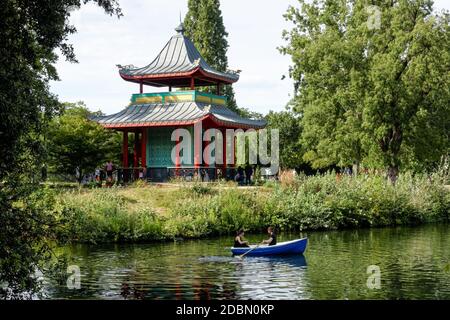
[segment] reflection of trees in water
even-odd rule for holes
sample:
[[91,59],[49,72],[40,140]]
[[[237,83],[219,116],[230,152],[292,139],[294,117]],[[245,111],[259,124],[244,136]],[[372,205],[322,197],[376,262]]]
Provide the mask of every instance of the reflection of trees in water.
[[121,287],[120,294],[124,299],[128,299],[132,297],[133,299],[137,299],[139,300],[144,299],[145,295],[145,291],[142,286],[143,285],[138,285],[131,283],[131,286],[128,282],[124,282]]
[[[448,249],[450,245],[449,227],[433,225],[416,228],[396,228],[327,232],[317,232],[309,235],[310,243],[306,252],[308,267],[304,268],[304,263],[291,257],[271,258],[246,257],[242,260],[223,256],[217,257],[218,253],[224,254],[229,243],[218,240],[189,241],[175,244],[124,245],[110,246],[74,246],[68,263],[80,266],[82,277],[80,290],[68,290],[64,283],[60,286],[53,284],[46,288],[50,298],[79,298],[94,297],[98,298],[155,299],[284,299],[347,299],[375,298],[380,299],[415,298],[450,299],[450,275],[443,270],[450,258]],[[366,285],[369,276],[366,272],[369,265],[378,265],[381,270],[381,290],[369,290]],[[209,259],[199,259],[199,254]]]
[[[82,273],[82,290],[68,292],[63,287],[58,296],[87,297],[104,297],[108,298],[119,297],[126,299],[235,299],[242,297],[242,281],[253,267],[252,257],[245,258],[243,262],[235,258],[218,259],[216,262],[200,263],[196,254],[191,258],[182,250],[184,246],[175,246],[171,253],[153,246],[129,246],[105,246],[72,248],[73,256],[82,255],[76,259]],[[283,272],[283,265],[288,266],[290,260],[279,261],[267,258],[258,261],[258,265],[265,270],[266,275],[272,278],[279,277]],[[295,267],[299,264],[299,259],[290,263]],[[199,251],[199,247],[191,249]],[[305,265],[303,260],[299,265]]]
[[230,266],[230,260],[220,260],[214,261],[213,258],[210,262],[204,263],[198,263],[194,265],[192,271],[194,275],[193,287],[194,295],[194,299],[199,300],[222,299],[224,298],[231,299],[236,296],[236,286],[233,282],[229,281],[227,275],[229,274]]
[[247,257],[241,261],[235,262],[235,269],[233,276],[239,285],[239,291],[237,291],[238,298],[249,299],[303,299],[307,298],[307,294],[304,289],[307,285],[304,275],[306,270],[306,260],[304,256],[298,256],[274,257]]
[[[310,236],[310,246],[307,251],[309,266],[307,276],[311,294],[313,299],[359,299],[363,298],[390,299],[413,299],[420,298],[435,299],[437,291],[440,298],[450,298],[450,278],[442,272],[443,258],[448,257],[448,249],[450,245],[450,239],[448,235],[448,226],[429,225],[417,228],[409,227],[384,228],[380,229],[342,231],[315,233]],[[366,272],[369,265],[376,265],[380,267],[381,273],[381,289],[369,289],[366,285],[369,276]]]
[[125,298],[130,299],[136,298],[157,299],[215,299],[227,296],[231,297],[235,296],[234,289],[232,283],[228,283],[222,284],[220,279],[223,274],[229,273],[226,269],[226,263],[217,264],[199,263],[198,258],[198,252],[204,251],[204,245],[196,243],[190,243],[187,245],[182,244],[170,245],[161,245],[159,249],[157,245],[141,246],[136,247],[125,254],[121,251],[121,256],[126,257],[125,261],[135,260],[136,262],[132,269],[134,276],[130,276],[122,284],[120,295]]
[[423,228],[411,229],[397,228],[390,231],[397,237],[388,247],[386,257],[386,279],[385,283],[386,297],[392,299],[412,299],[425,298],[430,299],[443,298],[450,299],[450,277],[443,272],[443,259],[441,250],[450,247],[450,240],[446,233],[441,232],[443,226],[435,225],[430,225]]

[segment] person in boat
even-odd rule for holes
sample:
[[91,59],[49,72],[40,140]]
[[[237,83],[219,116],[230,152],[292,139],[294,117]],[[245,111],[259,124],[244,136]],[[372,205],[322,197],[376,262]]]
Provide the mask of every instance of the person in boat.
[[245,230],[241,229],[237,232],[237,234],[234,240],[234,246],[235,248],[240,247],[249,247],[249,245],[248,241],[245,241],[244,238],[244,231]]
[[262,241],[262,244],[266,244],[270,246],[275,245],[277,242],[277,238],[275,230],[273,227],[268,227],[267,231],[269,235],[269,239],[265,240]]

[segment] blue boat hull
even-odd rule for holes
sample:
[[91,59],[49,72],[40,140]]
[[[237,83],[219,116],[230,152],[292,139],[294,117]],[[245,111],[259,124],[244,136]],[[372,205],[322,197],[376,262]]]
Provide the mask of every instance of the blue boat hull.
[[[307,244],[307,238],[300,239],[279,243],[275,245],[271,246],[264,245],[257,248],[245,255],[247,256],[261,256],[280,255],[297,254],[301,254],[305,251]],[[252,249],[252,247],[248,248],[236,248],[232,247],[231,250],[234,255],[241,255],[247,252]]]

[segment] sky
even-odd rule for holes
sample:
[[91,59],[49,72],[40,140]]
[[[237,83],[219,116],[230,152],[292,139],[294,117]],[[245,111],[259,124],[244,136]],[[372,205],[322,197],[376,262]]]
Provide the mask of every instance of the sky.
[[[180,12],[183,18],[187,11],[187,0],[119,0],[124,16],[119,19],[107,15],[98,7],[92,4],[88,4],[72,14],[70,21],[79,31],[69,37],[69,42],[73,44],[78,63],[70,63],[61,57],[56,66],[61,80],[50,84],[52,92],[58,95],[60,101],[67,102],[83,101],[91,111],[101,110],[105,115],[118,112],[128,105],[131,95],[139,92],[139,85],[125,81],[118,74],[117,64],[131,64],[140,67],[150,64],[174,33],[174,28],[180,23]],[[285,44],[281,37],[283,29],[288,29],[292,26],[282,17],[289,5],[297,5],[297,0],[221,0],[221,7],[225,28],[229,34],[228,39],[229,46],[228,53],[229,69],[242,70],[239,81],[233,85],[238,106],[265,114],[271,110],[282,111],[290,99],[293,91],[293,83],[288,74],[291,57],[280,54],[277,48]],[[450,9],[450,0],[439,0],[434,2],[437,9]],[[159,92],[168,89],[145,86],[143,92]],[[282,80],[283,75],[287,76]]]

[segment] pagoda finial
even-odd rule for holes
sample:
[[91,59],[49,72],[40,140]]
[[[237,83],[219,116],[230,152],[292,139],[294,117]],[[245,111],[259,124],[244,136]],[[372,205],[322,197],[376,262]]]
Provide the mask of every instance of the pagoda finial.
[[175,31],[178,33],[183,35],[185,30],[184,25],[181,21],[179,25],[179,27],[178,25],[175,29]]

